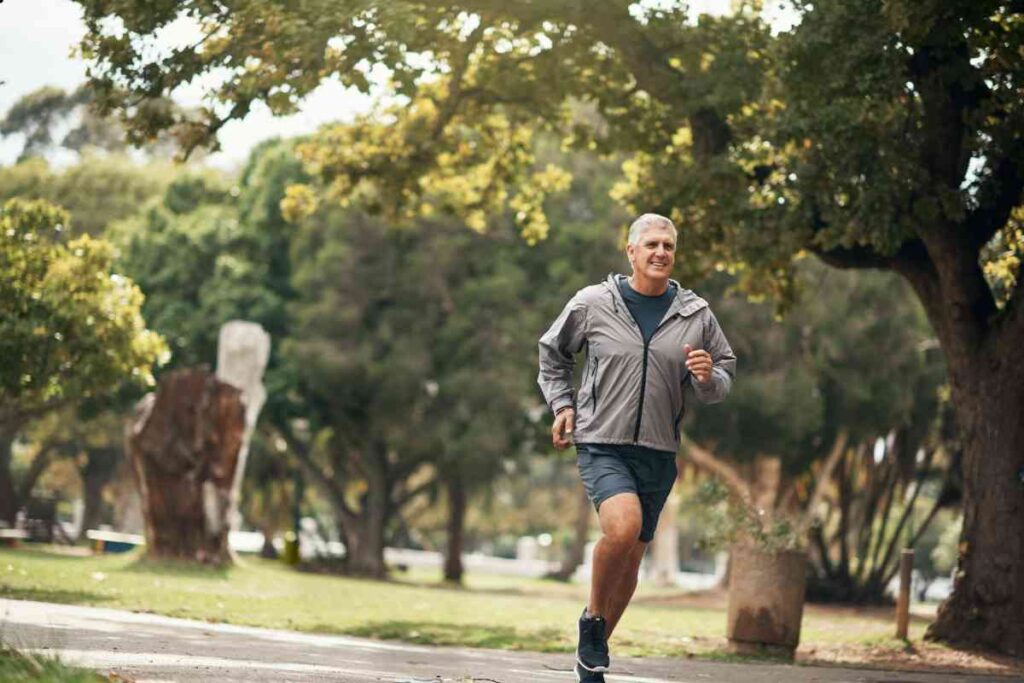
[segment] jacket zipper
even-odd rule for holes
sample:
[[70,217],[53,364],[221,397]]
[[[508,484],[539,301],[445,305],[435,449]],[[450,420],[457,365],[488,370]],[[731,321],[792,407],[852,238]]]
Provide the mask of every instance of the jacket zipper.
[[642,372],[639,401],[634,434],[633,443],[637,445],[639,437],[642,419],[645,396],[647,371],[648,365],[649,341],[644,341]]
[[[643,412],[644,403],[645,397],[649,350],[649,346],[658,332],[674,315],[674,314],[665,318],[652,333],[650,339],[644,341],[642,371],[639,400],[633,440],[634,445],[638,444]],[[643,339],[643,331],[630,310],[630,315],[636,325],[638,332]]]

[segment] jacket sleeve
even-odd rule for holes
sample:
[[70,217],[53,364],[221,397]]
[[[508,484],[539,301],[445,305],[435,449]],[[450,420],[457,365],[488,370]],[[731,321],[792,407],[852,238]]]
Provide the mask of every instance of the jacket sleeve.
[[546,401],[554,414],[565,407],[575,406],[575,391],[573,385],[573,370],[575,363],[574,355],[580,352],[586,342],[586,325],[587,309],[578,292],[568,303],[554,322],[539,340],[539,368],[538,383]]
[[704,349],[710,353],[713,364],[712,375],[708,383],[702,384],[694,380],[690,383],[699,402],[707,404],[721,402],[729,394],[735,374],[736,366],[736,358],[715,316],[708,310],[708,319],[704,331]]

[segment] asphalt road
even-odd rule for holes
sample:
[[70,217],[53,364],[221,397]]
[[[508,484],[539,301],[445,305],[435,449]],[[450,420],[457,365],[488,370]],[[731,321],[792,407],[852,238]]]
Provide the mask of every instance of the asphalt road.
[[[0,638],[16,647],[57,656],[67,663],[93,668],[105,673],[114,672],[138,683],[162,681],[274,682],[413,683],[553,683],[574,681],[571,655],[428,647],[339,636],[330,636],[210,623],[106,609],[0,599]],[[826,667],[791,666],[772,664],[732,664],[669,658],[613,658],[615,673],[607,676],[608,683],[753,683],[762,681],[776,683],[908,683],[912,682],[977,683],[984,681],[1006,683],[1007,678],[955,675],[918,674]]]

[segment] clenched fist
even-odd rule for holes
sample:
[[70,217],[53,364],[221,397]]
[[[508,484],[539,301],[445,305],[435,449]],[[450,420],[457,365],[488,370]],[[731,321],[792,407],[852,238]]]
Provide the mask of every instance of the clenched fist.
[[574,427],[575,412],[573,408],[564,408],[556,415],[551,429],[553,445],[559,450],[567,448],[572,442],[572,435]]
[[698,383],[704,384],[710,381],[713,365],[712,359],[709,353],[702,349],[695,349],[689,344],[685,344],[683,350],[686,361],[686,366]]

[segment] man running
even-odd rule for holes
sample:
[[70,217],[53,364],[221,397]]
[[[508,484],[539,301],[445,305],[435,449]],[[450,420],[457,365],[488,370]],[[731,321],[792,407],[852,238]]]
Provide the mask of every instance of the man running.
[[[585,490],[598,511],[602,535],[594,548],[590,600],[578,622],[577,679],[589,683],[602,682],[610,662],[607,642],[636,589],[639,567],[648,543],[652,540],[659,515],[677,475],[675,460],[687,391],[702,403],[720,402],[729,392],[735,370],[735,357],[707,302],[671,279],[678,233],[669,218],[647,213],[631,223],[626,254],[632,267],[632,276],[610,275],[605,282],[584,288],[573,297],[539,342],[540,369],[538,383],[554,415],[552,437],[555,448],[564,449],[575,440],[578,467]],[[573,385],[574,355],[586,349],[586,364],[578,394]]]

